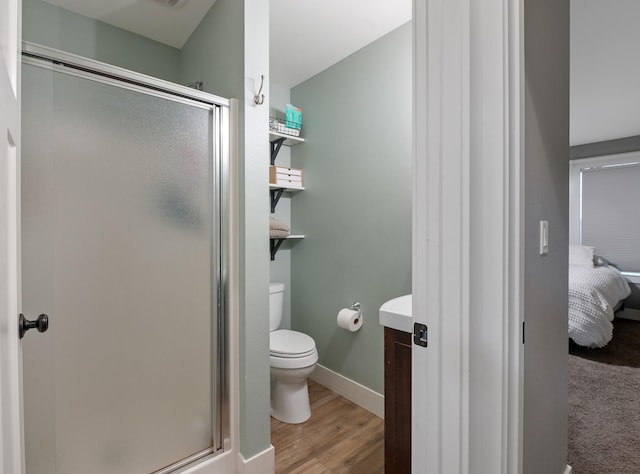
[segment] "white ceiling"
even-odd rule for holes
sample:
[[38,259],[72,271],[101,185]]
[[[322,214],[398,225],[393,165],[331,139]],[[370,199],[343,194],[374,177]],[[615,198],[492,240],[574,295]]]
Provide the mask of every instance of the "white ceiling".
[[[412,0],[270,0],[270,68],[272,81],[287,87],[292,87],[309,78],[410,20],[412,13]],[[177,48],[182,48],[201,20],[216,0],[190,0],[178,8],[172,8],[157,0],[45,0],[47,2],[135,33]]]
[[294,86],[325,69],[410,20],[412,16],[412,0],[270,0],[270,72],[272,81],[288,87]]

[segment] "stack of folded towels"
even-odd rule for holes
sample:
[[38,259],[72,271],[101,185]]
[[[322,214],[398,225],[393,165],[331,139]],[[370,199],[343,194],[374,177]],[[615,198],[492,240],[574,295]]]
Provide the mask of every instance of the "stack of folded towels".
[[287,238],[290,234],[290,229],[289,225],[270,216],[270,238],[274,239],[277,238]]

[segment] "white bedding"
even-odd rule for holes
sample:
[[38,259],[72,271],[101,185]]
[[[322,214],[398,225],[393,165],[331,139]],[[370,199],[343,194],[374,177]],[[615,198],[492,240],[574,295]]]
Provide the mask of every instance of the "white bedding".
[[569,265],[569,337],[579,345],[590,347],[603,347],[612,339],[614,308],[618,303],[629,295],[631,291],[627,282],[617,269],[610,267],[593,267]]

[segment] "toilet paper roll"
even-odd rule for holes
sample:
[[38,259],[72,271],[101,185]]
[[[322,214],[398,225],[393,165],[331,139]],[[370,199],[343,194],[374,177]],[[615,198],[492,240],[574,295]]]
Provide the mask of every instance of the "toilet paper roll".
[[363,316],[361,312],[353,310],[346,308],[342,308],[338,314],[337,318],[337,322],[338,326],[352,332],[358,331],[362,327],[363,323]]

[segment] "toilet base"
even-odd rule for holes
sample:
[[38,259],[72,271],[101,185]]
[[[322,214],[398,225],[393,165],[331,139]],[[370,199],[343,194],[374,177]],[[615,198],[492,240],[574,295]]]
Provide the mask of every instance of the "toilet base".
[[271,416],[285,423],[296,424],[305,422],[310,418],[311,412],[308,391],[307,379],[302,377],[291,380],[283,381],[276,376],[271,399]]
[[302,383],[288,383],[277,380],[276,381],[273,391],[272,399],[271,416],[285,423],[296,424],[305,422],[310,418],[311,414],[308,392],[308,388],[306,380]]

